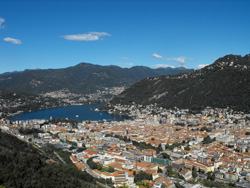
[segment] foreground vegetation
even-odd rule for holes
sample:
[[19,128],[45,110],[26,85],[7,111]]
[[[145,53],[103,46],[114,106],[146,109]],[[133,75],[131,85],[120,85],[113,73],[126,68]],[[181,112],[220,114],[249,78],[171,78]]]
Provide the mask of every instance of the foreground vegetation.
[[99,187],[96,183],[95,179],[87,173],[79,170],[75,167],[69,164],[56,163],[50,162],[50,164],[46,163],[47,158],[39,154],[37,150],[30,145],[20,140],[15,137],[5,133],[0,132],[0,185],[7,187],[47,187],[45,188],[54,187],[79,187],[90,188]]

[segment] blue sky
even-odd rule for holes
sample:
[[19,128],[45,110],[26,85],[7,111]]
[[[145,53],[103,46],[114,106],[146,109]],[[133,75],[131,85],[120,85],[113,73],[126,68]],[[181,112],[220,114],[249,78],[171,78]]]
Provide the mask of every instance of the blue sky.
[[184,66],[190,68],[196,68],[213,63],[215,59],[228,54],[243,55],[250,54],[250,0],[244,0],[85,0],[0,0],[0,73],[12,71],[20,71],[25,69],[48,68],[60,68],[73,66],[81,62],[85,62],[102,65],[115,65],[126,67],[141,65],[155,68],[160,66],[167,67],[175,67]]

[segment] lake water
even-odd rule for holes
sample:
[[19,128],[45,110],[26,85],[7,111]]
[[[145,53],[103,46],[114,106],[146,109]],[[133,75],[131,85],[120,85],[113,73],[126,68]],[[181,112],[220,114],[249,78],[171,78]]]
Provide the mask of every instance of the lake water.
[[9,117],[10,120],[20,120],[41,119],[48,119],[52,118],[54,119],[58,117],[59,118],[65,118],[77,120],[82,120],[101,121],[104,119],[108,121],[121,121],[129,118],[125,116],[119,116],[100,111],[95,111],[94,109],[101,107],[101,104],[86,104],[84,105],[76,105],[64,107],[61,107],[49,109],[37,111],[24,113]]

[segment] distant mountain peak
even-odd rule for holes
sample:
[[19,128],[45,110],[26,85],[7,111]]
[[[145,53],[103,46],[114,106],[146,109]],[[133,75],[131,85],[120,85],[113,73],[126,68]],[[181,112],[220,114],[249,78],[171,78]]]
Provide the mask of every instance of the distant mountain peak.
[[228,54],[230,55],[227,55],[218,59],[212,64],[208,67],[225,67],[242,66],[250,66],[250,61],[249,63],[250,58],[250,54],[248,54],[242,57],[241,55],[234,55]]
[[91,66],[95,65],[90,63],[84,62],[82,62],[72,67],[79,66],[87,66],[85,67],[89,66]]
[[187,68],[183,66],[179,66],[181,67],[177,67],[177,69],[182,70],[186,70]]

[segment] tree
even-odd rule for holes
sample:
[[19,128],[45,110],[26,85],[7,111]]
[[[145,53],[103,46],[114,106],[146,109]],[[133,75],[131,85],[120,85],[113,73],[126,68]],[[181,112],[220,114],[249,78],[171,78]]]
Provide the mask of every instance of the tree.
[[138,185],[140,187],[149,188],[150,188],[150,187],[149,183],[138,181],[137,180],[136,185]]
[[176,188],[181,188],[181,184],[178,182],[176,182],[174,183]]
[[176,147],[178,147],[183,144],[176,142],[174,143],[170,146],[169,147],[170,150],[172,150]]
[[107,179],[106,180],[106,184],[111,185],[113,184],[112,179],[113,178],[109,178]]
[[161,143],[158,145],[157,152],[163,151]]
[[119,188],[129,188],[125,185],[121,185],[123,186],[119,186]]
[[97,167],[98,170],[102,170],[102,165],[100,164],[98,164]]
[[172,166],[171,165],[167,167],[167,171],[166,174],[170,176],[172,176],[174,172],[173,173]]
[[167,143],[165,147],[167,149],[169,149],[169,144]]
[[113,173],[114,171],[114,167],[110,166],[109,165],[108,172]]
[[209,135],[206,137],[204,137],[203,143],[206,144],[212,143],[214,140],[212,139],[211,138]]
[[229,186],[235,187],[235,183],[231,182],[230,181]]
[[192,177],[195,178],[198,176],[197,172],[195,167],[193,165],[192,172]]
[[77,152],[81,152],[85,150],[86,150],[86,148],[84,144],[83,145],[82,147],[77,149]]
[[161,153],[164,159],[170,159],[170,156],[166,153]]
[[208,171],[207,178],[209,180],[214,181],[215,179],[215,173],[209,172]]
[[158,167],[157,173],[162,173],[163,172],[161,168]]
[[136,182],[144,180],[152,180],[153,178],[152,179],[152,174],[149,174],[145,172],[141,171],[139,173],[135,174],[134,178],[134,182]]
[[[1,163],[0,168],[1,175],[0,176],[0,180],[1,188],[8,187],[84,187],[93,188],[98,186],[95,183],[97,179],[94,178],[86,172],[83,172],[74,167],[67,154],[70,164],[56,164],[52,163],[48,164],[46,163],[47,157],[41,155],[39,151],[28,144],[12,136],[5,133],[0,133],[0,146],[1,150],[6,152],[1,152],[0,159]],[[65,158],[60,154],[64,152],[63,151],[57,148],[56,152],[63,158]],[[51,152],[46,152],[50,157]]]
[[205,172],[205,171],[199,168],[198,172],[204,174]]
[[126,136],[125,135],[123,139],[126,143],[128,140]]
[[89,158],[87,161],[87,163],[91,169],[97,169],[97,165],[94,161],[93,163],[93,158]]
[[188,151],[192,150],[191,149],[189,145],[184,148],[184,149]]
[[205,126],[201,128],[200,131],[204,131],[208,132],[208,128]]

